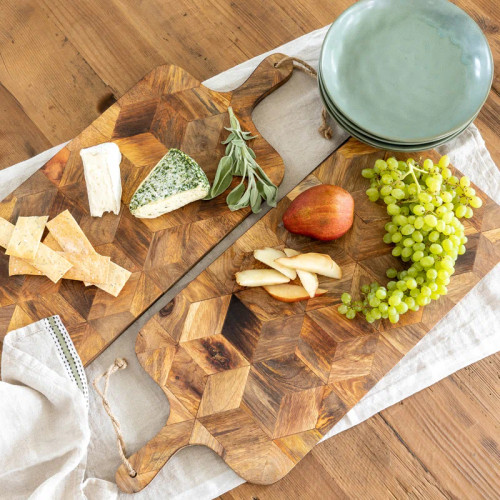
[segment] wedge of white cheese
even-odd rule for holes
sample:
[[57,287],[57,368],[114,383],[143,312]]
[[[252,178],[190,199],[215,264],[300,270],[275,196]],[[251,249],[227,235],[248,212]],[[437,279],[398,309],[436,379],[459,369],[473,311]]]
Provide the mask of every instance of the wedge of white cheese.
[[209,182],[203,170],[193,159],[183,152],[177,149],[170,149],[166,155],[162,158],[138,187],[131,200],[129,207],[132,214],[139,218],[154,218],[177,209],[196,200],[202,199],[208,194],[210,187]]
[[122,157],[118,146],[114,143],[108,142],[81,150],[80,153],[83,163],[86,184],[91,216],[96,217],[102,217],[104,212],[112,212],[119,215],[120,209],[122,190],[120,170],[120,165]]

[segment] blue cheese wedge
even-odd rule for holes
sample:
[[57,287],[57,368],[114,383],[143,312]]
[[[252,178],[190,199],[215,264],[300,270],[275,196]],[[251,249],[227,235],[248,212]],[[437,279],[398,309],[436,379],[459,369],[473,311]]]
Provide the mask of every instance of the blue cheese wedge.
[[154,218],[175,210],[194,201],[202,199],[208,194],[210,187],[209,182],[204,172],[193,159],[183,152],[177,149],[170,149],[168,153],[163,157],[142,182],[132,197],[129,207],[132,214],[139,218]]
[[122,157],[118,146],[114,143],[104,143],[81,150],[80,154],[83,162],[85,178],[91,216],[96,217],[101,217],[106,212],[112,212],[118,215],[120,211],[122,190],[120,170],[120,165]]

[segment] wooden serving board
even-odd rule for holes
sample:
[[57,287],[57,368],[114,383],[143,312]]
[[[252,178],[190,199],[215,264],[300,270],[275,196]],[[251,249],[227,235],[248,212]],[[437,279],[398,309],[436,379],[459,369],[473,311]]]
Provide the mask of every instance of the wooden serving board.
[[[116,472],[117,485],[126,492],[136,492],[146,486],[175,452],[188,445],[205,445],[215,451],[240,476],[253,483],[268,484],[276,481],[289,472],[328,431],[500,260],[500,207],[476,188],[484,203],[471,219],[464,222],[468,239],[466,255],[459,257],[448,295],[415,312],[405,314],[396,326],[385,320],[369,325],[362,317],[350,321],[336,311],[343,291],[357,297],[362,284],[374,281],[386,282],[385,270],[390,267],[403,268],[403,262],[391,256],[391,246],[383,243],[384,226],[388,219],[384,206],[369,202],[365,193],[369,182],[361,176],[361,169],[372,166],[384,153],[351,139],[319,167],[189,285],[146,324],[137,337],[136,352],[141,364],[164,391],[170,402],[170,414],[164,428],[130,460],[138,476],[130,477],[123,466]],[[325,296],[291,304],[274,300],[261,288],[240,288],[234,281],[234,272],[261,266],[253,259],[253,250],[267,246],[328,253],[344,271],[342,280],[320,278],[320,287],[330,290]],[[320,242],[286,232],[281,223],[283,213],[297,195],[308,188],[321,183],[337,184],[351,192],[355,201],[355,218],[352,230],[335,242]],[[436,152],[422,153],[436,161]],[[396,154],[400,160],[408,157]]]
[[[225,154],[221,142],[229,134],[223,127],[229,125],[227,109],[232,106],[244,129],[259,135],[251,119],[251,112],[258,102],[289,79],[294,68],[289,60],[277,68],[273,65],[283,58],[283,54],[273,54],[263,61],[245,83],[234,91],[222,93],[210,90],[181,68],[169,64],[156,68],[130,90],[42,168],[0,204],[0,215],[14,223],[19,216],[48,215],[52,218],[66,209],[70,210],[98,252],[111,257],[113,261],[134,273],[117,299],[95,287],[86,287],[80,282],[62,280],[56,285],[43,276],[8,276],[8,256],[0,251],[0,341],[7,332],[53,314],[59,314],[69,333],[83,362],[87,364],[101,352],[158,298],[250,213],[249,208],[231,213],[227,207],[224,195],[210,201],[199,201],[155,219],[137,219],[130,214],[128,202],[141,181],[169,148],[178,148],[195,158],[212,182],[220,158]],[[121,169],[123,192],[120,215],[108,214],[101,218],[90,217],[80,149],[108,141],[117,143],[123,156]],[[279,155],[261,136],[251,142],[258,161],[276,186],[281,183],[284,173],[284,165]]]

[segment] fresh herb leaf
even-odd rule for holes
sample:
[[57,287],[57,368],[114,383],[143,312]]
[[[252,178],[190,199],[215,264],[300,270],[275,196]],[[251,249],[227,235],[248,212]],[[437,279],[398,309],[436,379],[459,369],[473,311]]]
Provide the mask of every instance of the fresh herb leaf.
[[254,213],[259,213],[260,211],[262,200],[263,199],[259,196],[256,200],[255,204],[252,204],[251,206],[253,214]]
[[256,180],[252,177],[249,181],[250,195],[250,205],[252,208],[257,205],[257,200],[260,199],[260,195],[257,188],[255,181]]
[[[235,211],[245,207],[249,205],[250,201],[250,187],[245,188],[245,186],[242,182],[240,185],[242,189],[236,192],[236,187],[228,197],[233,193],[233,198],[230,200],[234,202],[227,205],[231,211]],[[245,192],[241,195],[242,190]],[[239,196],[239,200],[237,200],[237,196]]]
[[245,184],[242,182],[232,190],[228,195],[226,199],[226,201],[229,207],[234,206],[236,206],[242,197],[245,192]]
[[[242,131],[241,126],[231,107],[229,107],[230,127],[225,127],[230,133],[222,143],[226,145],[225,156],[220,160],[214,181],[206,200],[212,199],[223,193],[230,185],[234,176],[242,177],[241,181],[227,196],[226,201],[231,211],[238,210],[249,205],[254,213],[258,213],[261,208],[262,201],[265,200],[269,206],[276,206],[277,194],[278,190],[256,161],[256,154],[245,142],[257,137],[246,131]],[[248,176],[247,185],[245,189],[245,180]]]
[[232,181],[233,175],[233,158],[230,156],[225,156],[221,158],[212,187],[211,188],[210,192],[205,199],[211,199],[223,193],[230,185]]

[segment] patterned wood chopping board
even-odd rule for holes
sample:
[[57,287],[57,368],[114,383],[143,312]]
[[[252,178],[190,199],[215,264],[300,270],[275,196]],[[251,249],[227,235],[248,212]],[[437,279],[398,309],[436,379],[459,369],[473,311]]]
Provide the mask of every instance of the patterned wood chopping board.
[[[263,61],[245,83],[234,91],[224,93],[211,91],[181,68],[170,65],[159,66],[137,84],[42,168],[0,204],[0,215],[14,224],[19,216],[48,215],[52,218],[68,208],[99,254],[110,256],[114,262],[134,273],[117,299],[96,287],[85,287],[80,281],[60,280],[56,285],[44,276],[8,276],[8,256],[0,251],[0,342],[7,332],[54,314],[59,314],[69,333],[83,362],[87,364],[101,352],[158,298],[250,213],[249,208],[231,213],[227,207],[224,195],[210,201],[199,201],[155,219],[138,219],[131,215],[127,205],[140,182],[170,148],[179,148],[194,158],[212,181],[220,158],[225,154],[221,142],[229,134],[223,127],[229,125],[227,109],[231,105],[244,130],[259,135],[251,119],[251,112],[258,102],[289,79],[293,70],[290,60],[277,68],[273,65],[283,58],[283,54],[273,54]],[[108,213],[99,219],[90,215],[80,149],[109,141],[116,142],[122,154],[121,172],[123,191],[120,215]],[[251,142],[259,163],[276,185],[281,183],[284,173],[284,165],[279,155],[261,136]]]
[[[369,182],[361,176],[361,169],[369,167],[384,154],[351,139],[319,167],[199,276],[145,325],[137,337],[136,352],[141,364],[164,391],[170,402],[170,414],[165,426],[147,445],[129,459],[138,475],[131,478],[123,466],[117,471],[116,480],[121,489],[128,492],[138,491],[147,485],[175,452],[188,445],[205,445],[218,453],[233,470],[250,482],[264,484],[275,482],[289,472],[328,431],[500,260],[500,208],[476,187],[484,205],[470,220],[463,219],[468,239],[466,255],[459,256],[447,295],[416,312],[406,313],[395,326],[384,320],[369,325],[362,317],[350,321],[336,311],[342,291],[358,296],[360,285],[374,281],[386,282],[385,270],[390,267],[403,268],[403,262],[391,256],[391,246],[383,243],[384,226],[388,219],[384,206],[369,202],[365,193]],[[234,272],[260,267],[253,257],[253,250],[265,246],[328,253],[344,271],[342,280],[320,278],[320,287],[328,290],[327,294],[305,302],[285,303],[273,299],[261,288],[242,288],[235,284]],[[320,242],[288,233],[281,224],[283,213],[297,195],[308,188],[321,183],[340,185],[353,195],[355,202],[355,219],[352,229],[343,237],[333,242]],[[422,153],[436,160],[436,152]],[[408,157],[396,154],[399,160]]]

